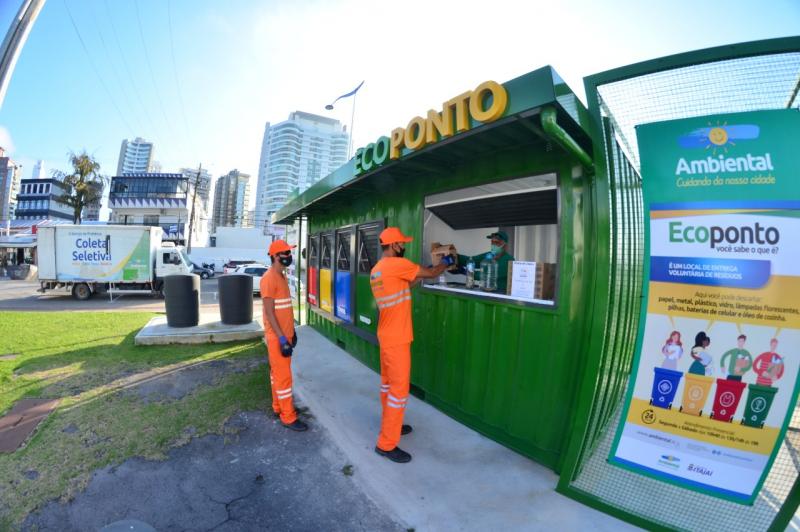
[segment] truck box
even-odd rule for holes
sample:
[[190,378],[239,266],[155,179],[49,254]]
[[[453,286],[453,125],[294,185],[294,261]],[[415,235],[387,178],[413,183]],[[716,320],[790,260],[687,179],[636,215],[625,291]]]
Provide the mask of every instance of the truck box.
[[86,281],[106,283],[145,283],[153,281],[156,252],[161,244],[163,231],[160,227],[136,226],[62,225],[38,228],[37,250],[40,281],[50,281],[65,282]]

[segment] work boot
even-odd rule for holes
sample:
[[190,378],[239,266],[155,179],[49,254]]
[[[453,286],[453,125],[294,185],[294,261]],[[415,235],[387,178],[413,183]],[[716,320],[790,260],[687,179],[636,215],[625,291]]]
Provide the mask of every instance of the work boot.
[[389,451],[385,451],[376,446],[375,451],[376,453],[385,457],[394,462],[399,463],[405,463],[410,462],[412,458],[410,454],[397,447]]
[[308,425],[298,419],[290,424],[282,423],[283,426],[291,430],[299,432],[305,431],[308,429]]
[[413,430],[412,426],[403,424],[401,430],[401,435],[406,435],[412,432]]

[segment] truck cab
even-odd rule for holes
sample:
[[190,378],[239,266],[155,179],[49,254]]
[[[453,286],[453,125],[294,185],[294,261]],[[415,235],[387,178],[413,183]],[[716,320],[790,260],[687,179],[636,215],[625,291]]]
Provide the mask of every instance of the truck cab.
[[162,242],[158,249],[156,260],[156,278],[161,279],[169,275],[178,274],[188,274],[192,273],[192,264],[184,248],[176,246],[171,242]]

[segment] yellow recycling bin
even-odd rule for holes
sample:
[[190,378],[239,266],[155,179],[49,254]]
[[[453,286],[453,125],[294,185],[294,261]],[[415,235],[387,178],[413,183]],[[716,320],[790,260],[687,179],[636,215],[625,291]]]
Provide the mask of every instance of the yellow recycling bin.
[[696,416],[701,416],[703,408],[708,397],[713,381],[712,377],[687,373],[683,393],[682,404],[680,411],[684,413]]

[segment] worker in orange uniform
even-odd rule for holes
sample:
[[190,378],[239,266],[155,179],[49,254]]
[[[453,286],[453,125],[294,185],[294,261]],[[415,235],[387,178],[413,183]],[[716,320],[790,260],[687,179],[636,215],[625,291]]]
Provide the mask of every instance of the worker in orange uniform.
[[400,437],[413,431],[411,426],[402,424],[409,393],[411,357],[410,350],[413,339],[410,284],[423,278],[436,278],[455,261],[449,255],[436,267],[424,268],[404,258],[405,244],[412,241],[412,237],[407,237],[396,227],[388,227],[380,235],[380,243],[384,254],[370,272],[370,285],[380,313],[377,334],[380,346],[382,422],[375,452],[397,463],[405,463],[411,461],[411,455],[398,447]]
[[262,313],[269,360],[273,410],[285,427],[295,431],[304,431],[308,428],[307,424],[297,418],[297,414],[293,406],[292,391],[291,358],[294,348],[297,344],[297,338],[294,328],[294,316],[290,291],[284,270],[292,264],[292,249],[297,246],[291,246],[283,240],[275,240],[269,247],[271,266],[263,275],[260,281],[260,292],[262,300]]

